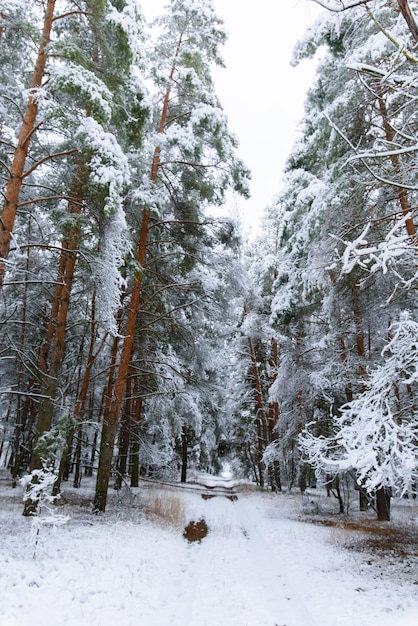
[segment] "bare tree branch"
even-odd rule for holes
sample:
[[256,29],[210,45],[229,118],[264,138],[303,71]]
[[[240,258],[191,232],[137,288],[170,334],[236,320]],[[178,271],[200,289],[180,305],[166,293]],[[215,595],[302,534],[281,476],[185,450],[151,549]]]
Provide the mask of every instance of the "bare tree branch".
[[22,178],[22,179],[27,177],[28,176],[36,169],[41,165],[50,160],[61,157],[66,156],[68,156],[77,152],[79,150],[75,149],[71,149],[73,150],[66,151],[59,153],[52,154],[45,157],[38,161],[31,167],[25,172],[23,173]]
[[365,5],[373,0],[312,0],[317,4],[327,10],[334,12],[340,12],[351,9],[358,6]]

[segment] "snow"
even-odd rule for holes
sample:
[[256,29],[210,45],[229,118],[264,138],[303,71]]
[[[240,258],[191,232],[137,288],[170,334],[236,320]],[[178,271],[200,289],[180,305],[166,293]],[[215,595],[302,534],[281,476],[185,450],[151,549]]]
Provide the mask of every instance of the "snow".
[[[214,495],[216,489],[233,487],[239,496],[236,501],[221,495],[204,500],[201,496],[202,487],[188,484],[186,488],[143,481],[139,489],[111,495],[108,512],[101,516],[91,514],[92,484],[77,491],[67,489],[67,503],[59,508],[71,517],[65,526],[42,525],[36,553],[30,539],[31,520],[21,516],[21,494],[4,479],[0,486],[2,505],[0,515],[0,623],[4,626],[105,626],[163,626],[395,626],[413,626],[418,612],[416,588],[417,572],[411,571],[408,577],[400,570],[374,561],[370,556],[346,548],[346,530],[307,523],[302,515],[305,498],[299,494],[278,495],[258,492],[249,486],[234,481],[227,469],[222,476],[206,481],[208,495]],[[204,517],[210,532],[200,543],[189,543],[182,536],[184,524]],[[409,501],[406,513],[417,516],[416,504]],[[205,477],[200,477],[197,482],[205,485]]]
[[120,12],[114,7],[109,7],[110,10],[106,17],[107,20],[119,26],[126,34],[129,44],[130,50],[133,55],[133,61],[141,67],[144,57],[145,59],[145,52],[143,46],[143,20],[141,4],[138,0],[129,0]]
[[52,90],[56,89],[64,91],[68,89],[71,91],[78,90],[83,96],[86,101],[92,106],[96,114],[103,116],[104,120],[109,121],[111,117],[111,104],[113,99],[112,94],[103,81],[98,78],[90,71],[69,61],[65,63],[51,68],[50,72],[49,89]]

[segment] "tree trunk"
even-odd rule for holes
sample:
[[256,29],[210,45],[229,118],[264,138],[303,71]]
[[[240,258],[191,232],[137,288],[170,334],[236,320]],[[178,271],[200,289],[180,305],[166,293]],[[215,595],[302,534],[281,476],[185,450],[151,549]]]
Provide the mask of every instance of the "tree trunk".
[[[109,457],[108,450],[109,446],[108,442],[109,436],[108,432],[111,413],[112,396],[115,382],[115,378],[117,366],[117,357],[120,340],[120,335],[113,338],[111,353],[111,359],[106,388],[103,393],[103,408],[101,436],[99,454],[99,463],[96,484],[96,490],[93,510],[96,512],[105,511],[108,485],[110,480],[114,438],[116,434],[116,425],[113,436],[111,455]],[[118,329],[122,316],[122,307],[118,315]]]
[[359,288],[356,284],[352,289],[353,311],[353,317],[356,333],[356,348],[359,359],[359,376],[362,381],[367,377],[367,372],[365,364],[366,351],[365,350],[365,341],[361,311],[359,300]]
[[[347,350],[344,338],[340,333],[338,339],[340,350],[340,356],[341,362],[345,365],[347,362],[348,357],[347,354]],[[348,383],[345,387],[345,394],[347,402],[351,402],[353,399],[353,393],[351,383]]]
[[25,175],[25,166],[31,141],[37,129],[36,122],[38,111],[38,104],[36,90],[42,87],[42,83],[44,78],[47,58],[46,48],[50,41],[56,0],[47,0],[45,11],[42,35],[31,83],[31,88],[18,137],[6,186],[0,224],[0,287],[2,286],[5,272],[5,263],[9,255],[11,238],[18,206],[20,193]]
[[[256,465],[258,469],[259,481],[260,486],[264,488],[264,469],[262,459],[266,445],[268,436],[268,424],[267,417],[264,405],[264,401],[261,380],[253,341],[252,337],[248,336],[247,341],[251,365],[252,370],[253,384],[255,396],[255,407],[256,415],[254,421],[256,428]],[[247,313],[247,306],[244,304],[244,317]]]
[[398,5],[412,35],[416,42],[418,42],[418,27],[407,0],[398,0]]
[[181,482],[186,483],[187,474],[188,458],[188,428],[185,426],[183,426],[181,441],[182,447],[182,457],[181,478]]
[[128,457],[130,441],[133,407],[132,388],[132,372],[127,381],[125,404],[124,413],[120,424],[119,443],[118,457],[116,471],[115,483],[114,488],[117,490],[121,489],[124,477],[127,473]]
[[131,436],[131,453],[130,457],[131,475],[131,487],[138,487],[139,483],[139,454],[140,450],[139,433],[143,401],[143,395],[145,391],[145,380],[143,384],[135,385],[135,393],[140,395],[135,398],[134,421]]
[[[40,349],[39,360],[40,382],[40,393],[41,397],[38,408],[38,415],[33,447],[30,464],[30,471],[42,468],[44,452],[39,451],[38,443],[43,434],[51,429],[59,383],[59,377],[65,354],[65,340],[72,287],[77,256],[80,228],[77,223],[64,236],[61,246],[57,278],[51,308],[51,312],[44,338]],[[84,173],[84,167],[80,162],[73,184],[73,196],[68,205],[68,213],[77,215],[81,213],[83,205]],[[31,514],[32,507],[30,500],[26,500],[23,515]]]
[[367,492],[364,488],[360,486],[359,491],[359,509],[362,513],[363,512],[367,511],[368,507],[368,496]]
[[[279,418],[279,402],[270,402],[269,405],[268,428],[268,437],[269,443],[274,443],[278,446],[279,435],[277,429]],[[272,491],[282,491],[281,480],[280,462],[277,459],[269,468],[269,480]],[[276,339],[272,340],[270,359],[270,381],[269,379],[270,390],[277,377],[278,357],[278,345]]]
[[390,521],[390,501],[391,497],[390,490],[385,487],[381,487],[376,490],[376,502],[378,521]]
[[76,435],[75,458],[75,466],[73,486],[75,488],[79,488],[81,484],[81,474],[82,470],[81,466],[82,456],[82,446],[83,430],[82,425],[80,422],[77,424]]
[[[404,217],[409,216],[405,221],[405,225],[407,233],[410,237],[415,238],[416,236],[416,228],[412,216],[411,207],[408,195],[407,190],[394,184],[394,187],[397,194],[402,213]],[[379,109],[382,119],[383,128],[385,133],[386,139],[389,143],[394,143],[395,134],[390,122],[386,104],[384,97],[383,89],[379,88],[377,91]],[[399,155],[393,152],[390,157],[395,175],[400,183],[402,179],[402,172]]]

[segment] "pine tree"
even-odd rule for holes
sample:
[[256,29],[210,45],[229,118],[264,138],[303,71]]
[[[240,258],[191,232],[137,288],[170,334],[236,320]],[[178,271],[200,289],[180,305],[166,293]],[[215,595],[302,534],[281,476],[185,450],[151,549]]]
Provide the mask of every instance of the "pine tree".
[[166,16],[162,17],[159,24],[161,34],[156,46],[156,59],[153,63],[155,84],[160,90],[158,99],[162,104],[157,116],[158,120],[150,149],[151,159],[149,175],[144,177],[144,184],[136,193],[135,202],[141,209],[142,218],[139,229],[136,247],[136,270],[132,278],[131,292],[120,357],[108,414],[104,417],[101,441],[100,461],[97,479],[94,509],[102,512],[105,508],[115,440],[135,342],[135,332],[142,298],[144,270],[151,263],[147,258],[150,254],[150,231],[161,232],[173,222],[182,222],[185,232],[182,238],[182,246],[190,245],[190,239],[203,219],[203,210],[210,202],[220,204],[229,185],[245,194],[248,172],[235,156],[236,140],[228,131],[226,119],[213,92],[213,86],[210,75],[210,63],[219,62],[219,47],[225,37],[210,1],[173,0]]
[[[352,72],[339,100],[345,110],[347,99],[352,98],[360,104],[349,109],[362,113],[357,139],[352,134],[354,128],[342,114],[338,115],[328,107],[326,118],[339,143],[347,152],[345,166],[353,169],[342,188],[353,189],[355,182],[359,201],[356,212],[342,211],[333,222],[334,233],[343,240],[340,250],[343,262],[343,273],[338,282],[331,272],[332,288],[325,302],[336,304],[339,295],[338,315],[332,318],[341,348],[341,366],[348,363],[348,333],[352,334],[359,363],[356,369],[358,381],[347,381],[345,388],[345,406],[342,394],[338,403],[335,391],[330,395],[331,413],[327,420],[316,417],[309,428],[310,435],[302,439],[307,458],[318,468],[318,456],[336,441],[340,450],[349,445],[344,419],[339,414],[352,417],[360,405],[363,423],[353,421],[353,432],[367,432],[374,419],[371,404],[365,409],[369,398],[378,393],[378,380],[385,370],[388,352],[384,347],[385,336],[381,329],[390,327],[392,319],[398,319],[400,310],[411,307],[411,301],[399,288],[400,284],[408,285],[407,274],[413,282],[415,274],[414,265],[415,227],[411,209],[415,200],[415,186],[410,176],[415,167],[410,157],[416,141],[410,122],[408,75],[412,75],[414,67],[407,43],[400,55],[398,42],[405,34],[405,24],[392,9],[374,2],[367,14],[360,7],[346,12],[335,30],[332,18],[326,20],[317,34],[337,43],[331,45],[344,61],[345,68],[337,68],[342,76],[348,70]],[[385,504],[384,490],[387,485],[383,479],[367,486],[370,492],[376,489],[379,519],[388,519],[389,514]],[[368,482],[354,462],[350,467],[356,472],[361,483]],[[333,205],[339,204],[342,198],[333,185]],[[368,375],[367,361],[374,364],[376,375]],[[390,417],[383,412],[383,421],[390,428]],[[334,468],[347,469],[349,465],[336,463]],[[329,186],[330,178],[322,176]],[[325,462],[322,466],[332,473]],[[349,96],[348,85],[353,85]],[[341,223],[341,215],[346,221]]]

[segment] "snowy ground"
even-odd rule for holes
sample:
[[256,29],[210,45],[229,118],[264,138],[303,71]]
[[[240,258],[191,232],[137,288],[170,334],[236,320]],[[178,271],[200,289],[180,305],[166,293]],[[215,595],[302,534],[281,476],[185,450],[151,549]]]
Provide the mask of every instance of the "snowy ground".
[[[21,494],[10,487],[3,473],[0,489],[0,626],[269,626],[415,626],[418,622],[418,577],[416,548],[402,559],[388,551],[382,559],[374,550],[354,550],[353,546],[368,540],[363,533],[333,526],[326,526],[305,521],[302,495],[261,494],[249,489],[238,488],[238,500],[232,500],[224,495],[203,499],[200,489],[180,489],[144,482],[134,495],[112,496],[108,512],[99,518],[91,513],[91,490],[85,488],[67,493],[68,502],[58,510],[71,518],[61,527],[41,526],[37,547],[31,537],[31,521],[21,515]],[[399,514],[404,525],[416,531],[418,510],[415,502],[402,502],[389,527],[395,528]],[[189,543],[182,536],[186,523],[206,519],[210,533],[199,543]]]

